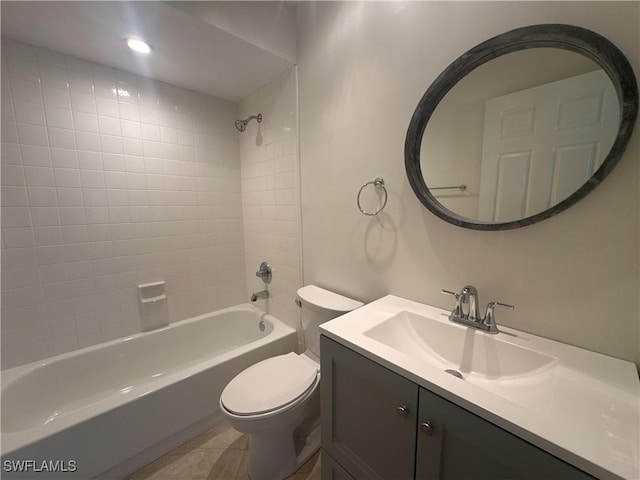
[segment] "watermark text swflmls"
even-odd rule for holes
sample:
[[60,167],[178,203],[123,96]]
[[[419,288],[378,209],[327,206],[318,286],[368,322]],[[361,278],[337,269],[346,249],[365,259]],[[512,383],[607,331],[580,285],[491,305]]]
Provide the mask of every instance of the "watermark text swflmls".
[[3,460],[3,472],[25,473],[30,472],[37,473],[41,473],[45,472],[50,473],[71,473],[77,471],[77,460],[44,460],[23,459],[19,460]]

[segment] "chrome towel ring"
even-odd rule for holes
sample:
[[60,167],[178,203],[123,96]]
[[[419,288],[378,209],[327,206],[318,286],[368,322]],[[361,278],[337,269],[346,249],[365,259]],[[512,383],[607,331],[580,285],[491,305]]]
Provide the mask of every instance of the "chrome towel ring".
[[[375,216],[379,214],[385,207],[387,202],[388,196],[383,177],[376,177],[375,179],[364,184],[360,188],[357,195],[357,204],[358,208],[362,214],[369,216]],[[361,195],[364,188],[369,185],[373,185],[378,192],[380,188],[384,193],[384,199],[381,206],[375,211],[371,213],[367,212],[362,208],[360,200]]]

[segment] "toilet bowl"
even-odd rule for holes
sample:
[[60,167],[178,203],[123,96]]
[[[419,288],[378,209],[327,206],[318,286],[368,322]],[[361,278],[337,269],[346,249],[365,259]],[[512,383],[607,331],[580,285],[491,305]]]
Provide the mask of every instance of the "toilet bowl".
[[361,306],[362,303],[309,284],[298,290],[306,349],[302,354],[290,353],[270,358],[253,365],[239,374],[225,387],[219,402],[222,413],[233,428],[249,435],[249,477],[253,480],[268,479],[272,480],[283,479],[297,470],[320,446],[319,390],[320,372],[318,326],[322,323]]

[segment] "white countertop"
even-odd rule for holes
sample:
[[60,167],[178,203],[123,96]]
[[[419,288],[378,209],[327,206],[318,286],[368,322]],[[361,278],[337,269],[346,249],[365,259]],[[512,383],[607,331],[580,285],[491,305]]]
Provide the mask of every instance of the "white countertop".
[[[599,478],[619,477],[634,480],[640,478],[640,384],[636,367],[632,363],[500,326],[501,332],[494,337],[499,341],[555,357],[554,365],[544,373],[522,379],[488,380],[484,385],[473,384],[450,375],[441,368],[412,353],[392,348],[364,334],[400,312],[408,312],[448,323],[448,311],[389,295],[320,326],[321,333],[462,407],[520,437],[563,460]],[[479,331],[473,335],[489,335]]]

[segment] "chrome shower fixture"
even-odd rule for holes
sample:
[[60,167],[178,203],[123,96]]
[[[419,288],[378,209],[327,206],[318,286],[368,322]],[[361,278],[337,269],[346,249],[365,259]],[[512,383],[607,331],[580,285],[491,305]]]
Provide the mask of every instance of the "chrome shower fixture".
[[259,114],[252,116],[251,116],[244,120],[236,120],[235,122],[235,126],[240,132],[244,132],[246,128],[248,122],[253,119],[256,119],[258,123],[261,123],[262,119],[262,115],[260,112]]

